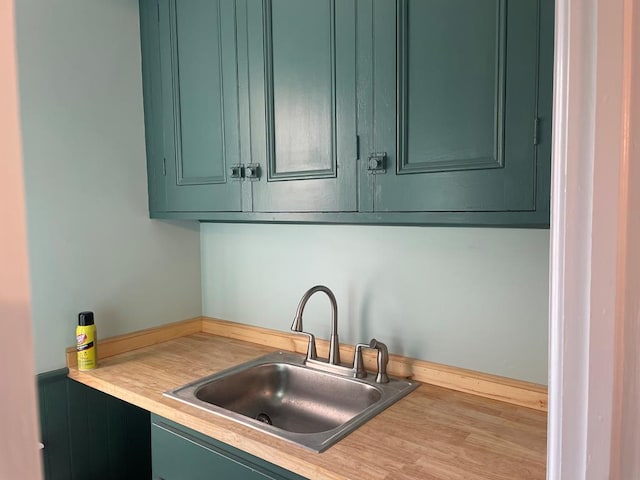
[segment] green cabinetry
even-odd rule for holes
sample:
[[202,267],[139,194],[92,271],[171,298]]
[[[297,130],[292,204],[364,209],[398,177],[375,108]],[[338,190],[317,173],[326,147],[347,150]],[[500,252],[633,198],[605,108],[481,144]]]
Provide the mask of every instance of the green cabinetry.
[[155,186],[160,192],[151,204],[151,210],[180,211],[241,211],[241,184],[230,179],[228,167],[237,160],[239,153],[239,141],[235,6],[234,2],[222,0],[160,0],[156,2],[141,0],[143,55],[151,57],[145,66],[145,97],[149,96],[153,105],[146,104],[145,116],[159,116],[147,122],[147,144],[156,141],[155,149],[148,153],[151,157],[148,163]]
[[548,226],[549,220],[551,99],[554,0],[140,0],[150,211],[152,217],[232,221],[269,221],[465,225]]
[[[536,0],[448,0],[444,1],[400,0],[393,2],[375,0],[366,5],[374,11],[370,31],[373,39],[371,61],[372,69],[363,68],[372,84],[362,81],[370,92],[395,91],[395,95],[374,95],[373,120],[367,133],[370,152],[386,152],[388,167],[384,173],[372,172],[373,210],[383,212],[537,212],[537,171],[547,167],[538,164],[537,152],[539,122],[538,95],[538,41],[540,6]],[[389,18],[396,18],[396,29],[389,29]]]
[[356,94],[355,90],[356,54],[356,0],[247,0],[248,72],[251,144],[251,163],[260,163],[265,174],[260,180],[252,183],[253,211],[260,212],[357,211],[356,166]]
[[44,448],[42,452],[43,473],[46,480],[92,479],[112,480],[149,479],[151,475],[150,417],[149,412],[68,378],[68,369],[64,369],[38,374],[37,379],[39,402],[40,433]]
[[300,476],[214,440],[156,415],[152,415],[151,434],[153,473],[153,478],[161,480],[203,480],[226,479],[259,480],[304,480]]

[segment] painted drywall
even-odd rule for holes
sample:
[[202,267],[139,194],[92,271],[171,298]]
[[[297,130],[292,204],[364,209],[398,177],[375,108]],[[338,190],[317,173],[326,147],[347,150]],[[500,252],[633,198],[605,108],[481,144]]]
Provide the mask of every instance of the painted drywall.
[[137,0],[21,0],[17,5],[17,35],[20,99],[26,186],[29,253],[37,372],[43,372],[64,366],[64,348],[73,344],[78,311],[87,309],[95,311],[99,335],[106,337],[201,314],[199,226],[195,223],[176,223],[153,221],[148,218],[138,6]]
[[[340,340],[347,343],[364,342],[374,337],[388,344],[390,351],[417,358],[545,384],[547,380],[548,260],[549,230],[311,225],[283,225],[201,224],[203,312],[209,316],[282,330],[289,330],[300,297],[311,286],[324,283],[333,290],[338,300]],[[322,338],[328,338],[330,319],[329,302],[321,293],[310,300],[304,316],[304,328]]]

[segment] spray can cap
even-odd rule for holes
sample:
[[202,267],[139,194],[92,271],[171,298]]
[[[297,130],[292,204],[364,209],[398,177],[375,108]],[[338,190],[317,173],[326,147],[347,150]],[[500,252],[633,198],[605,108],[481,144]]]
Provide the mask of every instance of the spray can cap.
[[94,313],[91,311],[84,311],[79,313],[78,320],[78,324],[79,326],[83,326],[94,325]]

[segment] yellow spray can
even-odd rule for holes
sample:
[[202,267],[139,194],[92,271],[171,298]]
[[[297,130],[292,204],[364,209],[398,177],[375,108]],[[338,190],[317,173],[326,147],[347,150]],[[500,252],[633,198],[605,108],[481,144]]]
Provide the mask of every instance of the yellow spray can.
[[94,314],[90,311],[79,312],[78,326],[76,330],[77,350],[77,361],[79,370],[90,370],[96,368],[97,364],[97,355],[96,351],[97,343],[96,328],[94,322]]

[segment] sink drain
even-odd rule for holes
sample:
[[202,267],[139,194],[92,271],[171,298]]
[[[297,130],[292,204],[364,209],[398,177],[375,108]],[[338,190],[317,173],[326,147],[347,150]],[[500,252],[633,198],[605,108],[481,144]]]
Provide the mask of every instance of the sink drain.
[[260,421],[260,422],[272,425],[272,421],[270,417],[266,414],[265,413],[261,413],[256,416],[256,420]]

